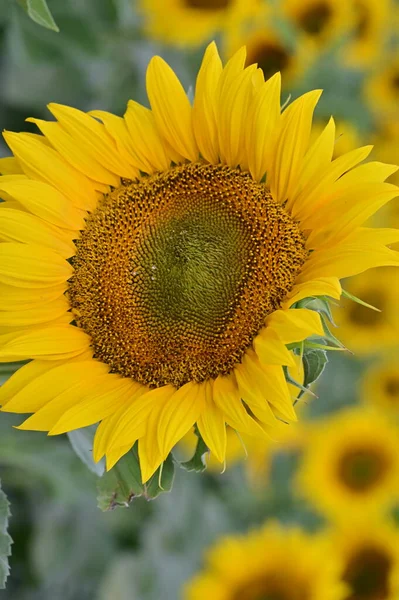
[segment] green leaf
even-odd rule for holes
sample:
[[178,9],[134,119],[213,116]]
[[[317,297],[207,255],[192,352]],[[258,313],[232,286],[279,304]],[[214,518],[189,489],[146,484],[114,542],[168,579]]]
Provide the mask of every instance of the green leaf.
[[17,0],[18,2],[27,13],[30,18],[37,23],[42,26],[55,32],[59,32],[59,29],[55,22],[47,5],[46,0]]
[[179,464],[181,467],[188,471],[203,472],[207,467],[205,459],[205,456],[209,451],[201,436],[196,432],[197,436],[198,436],[196,448],[193,457],[188,461]]
[[96,426],[92,426],[72,431],[67,433],[70,442],[73,449],[77,455],[88,468],[97,475],[101,477],[103,475],[105,468],[104,461],[94,462],[92,453],[94,436],[96,430]]
[[171,453],[146,484],[142,484],[137,446],[137,442],[134,447],[123,457],[118,462],[114,467],[100,478],[97,485],[98,495],[98,506],[101,510],[106,511],[119,507],[128,507],[131,501],[135,498],[143,496],[148,500],[155,499],[160,493],[171,491],[174,477],[174,463]]
[[5,588],[6,581],[10,571],[8,560],[8,558],[11,554],[11,548],[12,540],[8,532],[8,522],[10,515],[9,503],[5,494],[1,488],[1,481],[0,484],[0,590]]
[[322,373],[328,361],[327,354],[324,350],[317,348],[311,348],[305,347],[303,356],[304,374],[304,386],[307,387],[318,379]]
[[318,312],[325,316],[333,325],[335,325],[332,314],[329,299],[325,296],[315,296],[311,297],[305,298],[297,303],[296,304],[298,308],[307,308]]

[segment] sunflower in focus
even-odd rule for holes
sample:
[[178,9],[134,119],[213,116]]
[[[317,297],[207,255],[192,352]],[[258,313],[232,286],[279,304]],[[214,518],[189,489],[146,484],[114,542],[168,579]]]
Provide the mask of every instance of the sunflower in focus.
[[323,513],[331,518],[340,520],[357,515],[368,515],[382,510],[394,504],[399,498],[399,442],[398,429],[393,425],[380,413],[357,408],[353,409],[349,408],[334,415],[324,421],[319,421],[318,428],[309,429],[309,436],[297,477],[297,486],[301,494]]
[[360,519],[353,516],[331,533],[333,552],[339,555],[344,564],[342,580],[347,584],[351,591],[346,600],[396,600],[399,596],[399,532],[396,526],[390,521],[377,520],[368,518]]
[[394,353],[392,357],[381,360],[367,370],[362,382],[361,389],[361,396],[367,404],[386,413],[386,414],[398,419],[399,415],[399,355]]
[[244,536],[231,536],[220,540],[206,555],[206,568],[187,585],[183,596],[184,600],[202,600],[207,597],[216,600],[261,600],[265,598],[287,600],[338,600],[346,598],[347,586],[340,580],[341,566],[338,558],[330,548],[327,539],[322,536],[310,536],[297,529],[284,529],[273,523],[265,526]]
[[[352,122],[344,120],[336,120],[336,140],[333,153],[333,159],[337,158],[359,147],[362,141],[360,132]],[[321,120],[320,121],[316,121],[312,129],[312,134],[313,140],[317,138],[325,127],[325,123]]]
[[152,58],[147,73],[147,88],[151,110],[131,101],[123,118],[100,110],[87,114],[67,106],[49,104],[56,121],[33,120],[42,134],[4,133],[14,156],[0,161],[0,189],[5,200],[0,209],[0,264],[1,306],[0,361],[30,360],[0,389],[2,411],[33,414],[19,428],[59,434],[99,422],[92,451],[96,462],[105,456],[108,470],[137,442],[143,482],[147,481],[194,424],[211,452],[223,463],[226,452],[226,424],[244,435],[265,438],[281,423],[296,420],[292,397],[285,376],[285,368],[295,365],[293,346],[311,336],[324,336],[319,313],[296,305],[303,298],[320,295],[338,299],[341,293],[339,280],[379,265],[399,265],[399,255],[386,246],[399,240],[399,231],[361,227],[369,216],[397,194],[397,187],[383,182],[393,167],[373,162],[359,166],[372,149],[365,146],[331,162],[336,130],[332,119],[313,144],[309,143],[313,112],[321,93],[316,90],[300,97],[280,113],[280,74],[266,81],[255,64],[245,68],[245,48],[237,52],[223,69],[215,44],[207,48],[197,80],[193,107],[173,70],[159,57]]
[[345,298],[339,307],[333,311],[338,328],[338,336],[349,349],[357,354],[370,354],[396,346],[398,342],[399,332],[399,314],[397,308],[399,300],[399,285],[397,273],[387,269],[376,269],[370,272],[361,274],[349,282],[345,287],[350,293],[378,310],[373,310],[366,306]]
[[143,17],[144,25],[147,35],[154,39],[174,45],[187,46],[197,46],[212,39],[219,31],[234,29],[259,10],[262,0],[139,0],[137,9]]
[[281,9],[283,16],[293,23],[296,28],[310,41],[318,47],[326,45],[337,39],[348,31],[353,19],[353,8],[350,1],[324,0],[282,0],[281,5]]
[[[387,33],[390,29],[390,25],[393,13],[393,4],[392,0],[352,0],[352,5],[354,13],[350,40],[344,48],[344,59],[350,66],[359,67],[363,67],[368,65],[380,54],[382,49],[387,41]],[[339,5],[344,2],[338,2]]]

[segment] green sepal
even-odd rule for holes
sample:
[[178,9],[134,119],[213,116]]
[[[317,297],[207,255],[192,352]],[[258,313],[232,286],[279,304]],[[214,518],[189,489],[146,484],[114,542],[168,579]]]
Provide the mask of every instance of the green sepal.
[[142,484],[137,444],[137,442],[132,449],[120,459],[116,465],[99,479],[97,485],[98,496],[97,497],[97,505],[103,511],[107,511],[119,507],[128,507],[132,500],[138,497],[142,496],[149,500],[156,498],[160,493],[172,490],[174,475],[174,463],[171,453],[146,484]]
[[197,442],[195,451],[191,459],[187,461],[180,463],[180,466],[187,471],[194,471],[199,473],[204,471],[207,467],[205,457],[209,452],[209,450],[198,431],[199,430],[195,430],[197,437]]
[[315,296],[306,298],[296,303],[296,308],[307,308],[319,312],[323,317],[323,315],[327,318],[329,322],[335,326],[331,309],[330,301],[327,296]]
[[355,296],[345,290],[342,290],[342,296],[343,296],[365,307],[375,311],[377,312],[381,312],[381,310],[369,304]]
[[327,354],[325,350],[318,348],[313,348],[305,346],[303,355],[302,359],[304,368],[304,385],[306,388],[314,382],[321,376],[328,361]]
[[0,483],[0,589],[4,589],[6,586],[6,581],[10,572],[8,557],[11,555],[11,548],[12,540],[8,532],[8,523],[10,515],[10,505],[5,493],[1,488],[1,480]]
[[17,0],[17,1],[33,21],[42,26],[55,32],[59,32],[59,29],[55,22],[49,9],[46,0]]

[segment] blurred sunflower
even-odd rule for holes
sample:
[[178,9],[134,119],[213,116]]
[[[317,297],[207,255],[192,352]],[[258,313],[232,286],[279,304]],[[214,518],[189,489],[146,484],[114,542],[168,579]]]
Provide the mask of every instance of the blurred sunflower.
[[399,418],[399,356],[394,354],[392,357],[381,360],[376,364],[371,366],[366,372],[361,385],[361,396],[364,401],[372,406],[385,412],[395,418]]
[[273,523],[265,526],[244,536],[233,536],[222,539],[207,553],[205,570],[196,576],[187,586],[182,596],[187,600],[201,600],[208,598],[215,600],[258,600],[265,599],[298,600],[302,599],[323,600],[337,600],[346,598],[347,588],[339,579],[341,571],[338,558],[329,547],[328,540],[321,536],[310,536],[297,529],[284,529]]
[[343,579],[350,588],[352,592],[347,596],[347,600],[397,600],[399,596],[399,533],[397,527],[390,521],[375,520],[369,518],[359,519],[354,515],[350,515],[349,519],[333,532],[331,538],[334,553],[338,554],[344,563]]
[[349,292],[380,311],[376,311],[347,299],[342,300],[341,306],[333,310],[335,320],[339,328],[338,333],[340,338],[349,349],[357,354],[370,354],[397,345],[399,333],[399,313],[397,309],[399,301],[399,292],[398,275],[387,269],[382,268],[373,270],[365,274],[361,274],[346,284],[345,287]]
[[371,109],[377,118],[393,124],[393,127],[399,123],[399,54],[392,60],[392,54],[386,54],[379,63],[378,68],[373,75],[366,78],[364,91],[365,97]]
[[317,46],[323,46],[337,39],[348,31],[353,18],[353,8],[350,1],[324,0],[281,0],[281,10],[284,17],[294,24],[297,29]]
[[139,0],[137,9],[142,16],[147,35],[156,40],[162,41],[175,46],[197,46],[212,39],[218,32],[236,28],[246,19],[259,10],[262,0]]
[[131,101],[123,118],[98,110],[89,115],[64,105],[48,105],[57,122],[33,119],[43,135],[5,132],[5,137],[15,157],[0,162],[0,188],[6,201],[1,207],[0,279],[2,319],[0,361],[35,359],[23,367],[0,389],[0,402],[6,412],[35,413],[19,427],[58,434],[100,422],[92,450],[96,461],[106,454],[109,469],[138,441],[142,478],[145,483],[195,422],[210,451],[223,463],[226,450],[226,423],[242,433],[261,438],[274,429],[279,419],[290,421],[296,418],[283,368],[296,363],[286,346],[314,335],[324,335],[319,313],[294,305],[305,297],[323,295],[338,299],[341,291],[339,280],[378,265],[399,265],[399,255],[386,246],[399,239],[399,231],[360,227],[368,217],[397,194],[397,187],[382,182],[395,168],[379,163],[358,164],[368,156],[371,147],[360,148],[331,162],[335,136],[335,123],[331,120],[317,140],[309,146],[312,116],[321,92],[305,93],[281,113],[279,74],[266,82],[256,65],[245,68],[246,52],[242,48],[223,69],[215,44],[208,46],[198,77],[193,108],[173,70],[159,57],[152,58],[146,77],[151,110]]
[[359,408],[343,410],[324,421],[318,421],[318,428],[310,428],[308,441],[297,476],[297,485],[300,492],[312,502],[314,506],[331,518],[341,520],[356,515],[368,515],[373,512],[380,511],[393,504],[399,497],[399,442],[398,429],[387,421],[380,413]]
[[[392,0],[353,0],[347,4],[352,4],[354,14],[351,40],[345,46],[343,50],[343,58],[345,62],[352,66],[361,67],[369,65],[380,53],[386,42],[393,10],[393,4]],[[346,2],[337,2],[337,4],[342,4]]]

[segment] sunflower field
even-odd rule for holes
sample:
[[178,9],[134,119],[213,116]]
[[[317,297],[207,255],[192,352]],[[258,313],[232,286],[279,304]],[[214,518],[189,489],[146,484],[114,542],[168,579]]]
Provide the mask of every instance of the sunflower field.
[[7,600],[399,600],[399,106],[399,0],[0,0],[0,116],[3,135],[0,141],[0,598]]

